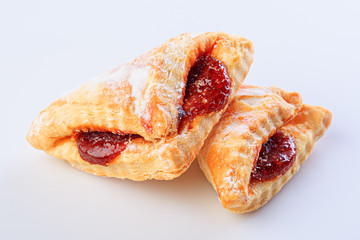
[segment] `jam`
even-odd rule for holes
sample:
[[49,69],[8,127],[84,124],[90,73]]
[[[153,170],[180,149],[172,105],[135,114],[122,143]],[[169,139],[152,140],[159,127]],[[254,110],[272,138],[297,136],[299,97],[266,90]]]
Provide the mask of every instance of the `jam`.
[[97,164],[101,165],[106,166],[122,152],[126,149],[127,144],[130,139],[138,137],[137,135],[124,135],[114,134],[110,132],[102,132],[94,131],[92,132],[82,132],[77,135],[77,145],[81,158],[91,164]]
[[185,115],[183,119],[192,119],[198,115],[207,114],[223,109],[228,101],[231,90],[231,81],[228,75],[225,65],[220,61],[210,55],[203,55],[197,59],[197,60],[189,72],[187,82],[185,93],[183,108]]
[[294,140],[291,136],[286,136],[283,132],[278,131],[271,137],[270,137],[266,143],[262,145],[258,159],[253,169],[251,176],[251,180],[265,181],[274,179],[284,174],[293,164],[295,160],[296,156],[296,148]]

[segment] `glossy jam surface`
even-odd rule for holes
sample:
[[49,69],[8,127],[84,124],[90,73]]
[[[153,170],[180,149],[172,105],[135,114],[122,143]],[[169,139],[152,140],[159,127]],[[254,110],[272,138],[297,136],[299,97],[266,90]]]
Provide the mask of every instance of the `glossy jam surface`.
[[283,132],[278,131],[271,137],[270,137],[266,143],[262,145],[257,163],[253,169],[251,176],[251,180],[265,181],[274,179],[284,174],[293,164],[295,160],[296,156],[296,148],[294,140],[291,136],[286,136]]
[[192,119],[198,115],[204,114],[208,114],[212,112],[218,111],[225,107],[230,95],[231,89],[231,82],[224,64],[210,55],[204,55],[199,57],[194,65],[189,72],[188,77],[183,106],[182,108],[184,112],[184,117]]
[[133,135],[123,135],[115,134],[108,132],[101,132],[95,131],[93,132],[82,132],[77,135],[77,144],[80,155],[82,159],[92,164],[97,164],[101,165],[106,166],[123,151],[126,147],[128,142],[131,138],[137,137]]

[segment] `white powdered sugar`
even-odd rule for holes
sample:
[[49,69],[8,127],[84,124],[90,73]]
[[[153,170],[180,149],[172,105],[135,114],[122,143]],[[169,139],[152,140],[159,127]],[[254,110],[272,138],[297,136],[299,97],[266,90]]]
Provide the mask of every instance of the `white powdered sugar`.
[[229,169],[225,178],[224,177],[225,182],[229,184],[232,188],[236,188],[238,187],[238,183],[235,181],[233,176],[234,174],[234,169],[230,168],[232,169]]
[[[185,84],[183,81],[180,81],[177,85],[176,92],[177,90],[177,92],[182,94],[183,90],[184,90]],[[178,97],[182,97],[182,95],[181,95]]]
[[[243,201],[246,202],[249,200],[249,196],[244,192],[241,190],[242,186],[244,183],[244,179],[237,177],[238,176],[233,168],[232,168],[228,170],[225,177],[224,176],[223,182],[224,182],[222,186],[223,189],[227,189],[233,195],[237,195],[238,197],[242,196],[243,197]],[[223,192],[221,192],[222,195],[227,193],[227,191]]]
[[[44,121],[44,118],[49,114],[45,111],[43,112],[39,115],[39,116],[36,121],[34,121],[31,128],[29,133],[29,137],[33,137],[35,135],[39,134],[39,133]],[[49,124],[50,123],[47,123],[47,127]]]
[[[143,95],[149,76],[149,70],[147,67],[139,66],[132,64],[123,64],[116,68],[94,78],[90,80],[85,84],[86,90],[89,94],[97,93],[96,88],[98,88],[100,83],[106,84],[106,88],[111,88],[114,94],[113,99],[115,103],[124,104],[125,100],[135,99],[131,103],[134,107],[134,112],[140,116],[141,110],[141,103],[144,102]],[[125,86],[131,86],[130,92]]]
[[143,92],[146,85],[147,81],[149,77],[149,71],[147,68],[143,67],[138,67],[134,65],[130,65],[130,70],[129,68],[130,73],[128,79],[129,84],[131,85],[132,89],[131,93],[134,98],[138,100],[142,98]]
[[257,96],[265,96],[271,94],[272,94],[272,92],[271,90],[267,88],[262,88],[246,87],[241,89],[241,96],[248,96],[252,97]]

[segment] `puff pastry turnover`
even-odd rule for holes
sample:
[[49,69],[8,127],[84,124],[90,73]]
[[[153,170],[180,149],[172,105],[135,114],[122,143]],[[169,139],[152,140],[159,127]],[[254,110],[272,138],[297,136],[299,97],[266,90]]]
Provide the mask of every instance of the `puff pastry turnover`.
[[253,47],[250,41],[242,37],[221,32],[214,32],[202,34],[183,34],[170,40],[135,59],[89,81],[79,88],[61,97],[42,112],[33,122],[27,138],[31,145],[46,152],[51,155],[66,160],[73,166],[82,170],[99,175],[137,180],[156,179],[172,179],[184,172],[195,158],[209,133],[227,107],[246,75],[252,62]]
[[217,192],[220,201],[225,208],[236,213],[252,211],[262,206],[273,197],[294,174],[298,171],[300,166],[309,155],[315,143],[324,133],[331,123],[331,113],[325,108],[303,104],[299,93],[287,92],[279,88],[273,87],[268,88],[243,85],[237,93],[233,101],[211,132],[198,156],[200,167]]

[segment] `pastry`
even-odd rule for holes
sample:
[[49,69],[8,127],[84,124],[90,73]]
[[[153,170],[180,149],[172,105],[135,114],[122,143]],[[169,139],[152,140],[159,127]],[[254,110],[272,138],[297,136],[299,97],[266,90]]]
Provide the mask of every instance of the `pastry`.
[[252,211],[262,206],[273,197],[292,176],[298,171],[300,166],[309,155],[315,143],[324,133],[331,123],[331,113],[325,108],[303,104],[299,93],[287,92],[279,88],[273,87],[268,88],[243,85],[240,89],[224,114],[212,130],[197,158],[201,168],[209,181],[217,191],[219,199],[224,207],[232,212],[239,213]]
[[212,128],[218,121],[242,83],[252,62],[253,48],[251,41],[239,36],[220,32],[201,34],[183,34],[166,42],[135,59],[89,81],[77,89],[62,96],[39,114],[32,124],[26,140],[34,147],[43,150],[54,157],[64,159],[77,168],[97,175],[137,180],[156,179],[173,179],[185,171],[195,158],[203,143]]

